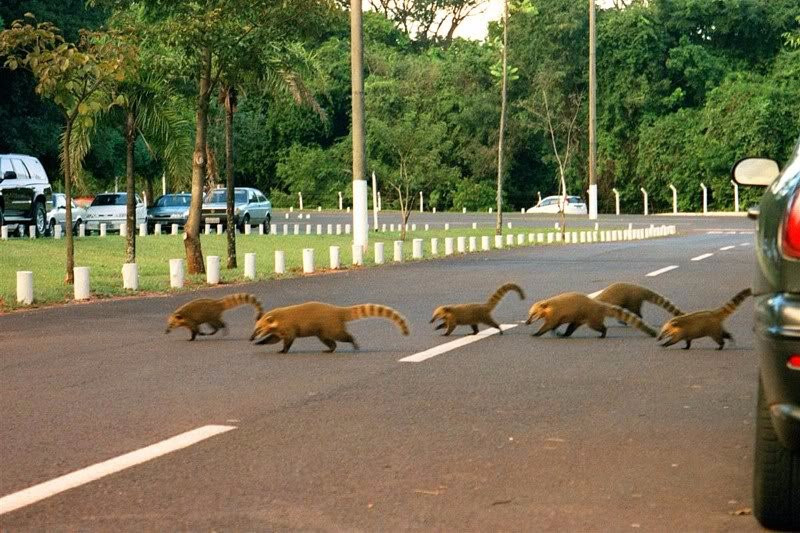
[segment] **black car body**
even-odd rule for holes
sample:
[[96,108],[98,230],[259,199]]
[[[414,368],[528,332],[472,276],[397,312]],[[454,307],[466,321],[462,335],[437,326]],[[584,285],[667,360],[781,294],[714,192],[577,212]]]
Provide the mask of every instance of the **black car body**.
[[0,225],[34,225],[36,229],[36,236],[47,235],[49,227],[46,215],[52,200],[52,190],[46,173],[40,162],[34,157],[16,154],[0,154]]
[[740,161],[733,169],[733,175],[737,182],[747,185],[768,185],[758,208],[751,210],[751,217],[758,218],[756,245],[757,269],[753,288],[755,299],[755,330],[760,362],[754,473],[754,513],[763,526],[780,529],[800,529],[800,143],[794,150],[792,159],[781,172],[774,161],[751,158]]
[[188,218],[189,210],[191,202],[191,194],[184,193],[178,194],[166,194],[157,199],[154,206],[147,209],[147,219],[148,229],[152,232],[156,224],[160,224],[165,227],[169,227],[173,224],[177,224],[181,228],[185,225]]

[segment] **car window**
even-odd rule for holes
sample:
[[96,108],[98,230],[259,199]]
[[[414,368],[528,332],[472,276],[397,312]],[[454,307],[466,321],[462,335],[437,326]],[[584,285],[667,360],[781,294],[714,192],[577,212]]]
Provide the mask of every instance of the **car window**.
[[551,205],[554,203],[554,200],[549,198],[545,198],[540,204],[540,206],[543,207]]
[[127,197],[126,193],[119,193],[115,194],[102,194],[95,197],[91,204],[92,207],[99,206],[121,206],[126,205]]
[[31,159],[25,164],[30,172],[32,178],[42,181],[46,181],[46,174],[42,166],[38,161],[39,160]]
[[13,168],[9,159],[3,158],[1,159],[0,160],[0,176],[4,175],[5,172],[9,171],[13,171]]
[[[227,200],[227,191],[224,189],[216,189],[207,196],[205,201],[208,203],[225,203]],[[234,200],[236,204],[242,204],[247,203],[247,197],[248,199],[247,191],[240,191],[236,190],[235,193]]]
[[26,167],[21,160],[17,159],[12,159],[11,162],[18,179],[29,179],[30,177],[29,173]]
[[260,203],[266,203],[267,201],[266,197],[262,194],[259,192],[260,193],[256,193],[257,198]]
[[567,203],[582,203],[582,199],[580,197],[576,196],[570,196],[568,197],[567,198]]

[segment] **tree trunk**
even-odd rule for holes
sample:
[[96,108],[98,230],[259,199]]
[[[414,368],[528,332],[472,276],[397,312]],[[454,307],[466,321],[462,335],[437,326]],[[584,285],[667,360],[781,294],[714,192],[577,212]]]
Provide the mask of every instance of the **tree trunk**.
[[504,0],[503,39],[502,62],[501,112],[498,148],[497,194],[496,235],[502,235],[502,206],[503,174],[503,162],[507,93],[507,56],[508,34],[508,0]]
[[211,49],[206,47],[201,50],[202,59],[200,68],[196,109],[196,119],[195,142],[192,165],[192,196],[189,215],[185,228],[184,241],[188,274],[200,274],[205,272],[204,262],[200,238],[200,224],[206,172],[206,157],[205,150],[206,146],[208,113],[211,84]]
[[74,251],[73,224],[71,204],[72,197],[71,186],[72,185],[71,174],[72,170],[70,153],[71,145],[71,137],[74,119],[68,118],[66,124],[66,129],[64,145],[64,187],[66,206],[65,218],[66,256],[66,273],[65,282],[68,284],[74,284]]
[[126,218],[127,233],[126,236],[126,263],[133,263],[136,259],[135,239],[136,231],[136,211],[135,192],[134,169],[134,150],[136,135],[135,117],[133,111],[128,109],[126,116],[125,134],[126,148],[126,189],[127,195]]
[[227,228],[227,269],[235,269],[237,266],[235,234],[236,230],[234,223],[234,188],[233,165],[233,118],[235,102],[235,90],[232,86],[224,87],[225,127],[226,180],[227,192],[226,212],[228,221]]

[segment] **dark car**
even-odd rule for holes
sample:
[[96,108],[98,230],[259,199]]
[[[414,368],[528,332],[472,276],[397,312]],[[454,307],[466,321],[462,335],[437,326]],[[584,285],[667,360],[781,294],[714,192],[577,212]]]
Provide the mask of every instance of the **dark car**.
[[732,171],[734,179],[742,185],[764,185],[768,187],[758,207],[749,211],[751,218],[758,218],[756,245],[757,268],[753,290],[755,298],[755,330],[760,361],[754,459],[754,514],[765,528],[800,530],[800,143],[795,148],[792,159],[781,172],[776,162],[768,159],[748,158],[737,162]]
[[16,154],[0,154],[0,226],[7,224],[12,225],[35,225],[37,236],[47,235],[49,229],[47,217],[47,212],[52,200],[52,190],[46,173],[40,162],[34,157]]
[[156,223],[166,227],[177,223],[180,228],[184,226],[188,218],[189,210],[191,202],[191,194],[184,193],[178,194],[166,194],[157,199],[153,207],[147,209],[148,232],[153,232]]
[[[271,216],[271,203],[259,190],[251,188],[235,188],[234,195],[234,223],[243,233],[245,224],[265,224],[265,231],[269,231]],[[207,194],[202,207],[202,224],[221,224],[227,227],[227,214],[226,210],[227,200],[227,190],[222,188],[213,190]]]

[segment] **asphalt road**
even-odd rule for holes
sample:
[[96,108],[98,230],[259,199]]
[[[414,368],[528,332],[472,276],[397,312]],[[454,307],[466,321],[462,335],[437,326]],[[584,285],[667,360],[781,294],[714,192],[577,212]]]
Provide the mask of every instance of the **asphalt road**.
[[[619,279],[648,285],[688,310],[718,306],[752,281],[752,222],[742,218],[678,218],[683,236],[643,242],[521,248],[443,259],[202,291],[205,297],[252,290],[269,308],[317,299],[342,305],[371,301],[392,306],[408,317],[412,334],[404,338],[391,322],[374,319],[353,322],[348,326],[361,345],[359,353],[342,344],[335,354],[323,354],[316,338],[297,340],[288,355],[277,354],[277,346],[251,346],[252,308],[228,311],[229,335],[188,342],[185,330],[164,336],[165,316],[192,295],[105,301],[0,316],[0,497],[207,425],[226,425],[235,429],[1,515],[0,529],[197,530],[408,530],[758,530],[753,518],[732,513],[749,505],[757,364],[753,346],[751,302],[728,320],[737,343],[720,352],[709,338],[695,342],[692,350],[665,349],[633,329],[614,325],[605,340],[583,327],[571,338],[531,337],[532,327],[520,325],[414,364],[398,360],[465,336],[469,328],[458,328],[452,338],[441,338],[428,323],[432,309],[440,304],[484,300],[501,282],[517,281],[527,292],[524,302],[509,294],[493,313],[499,322],[513,325],[525,318],[531,302],[569,289],[592,293]],[[658,326],[666,314],[652,305],[644,310],[647,321]],[[652,278],[645,275],[674,264],[679,267]]]

